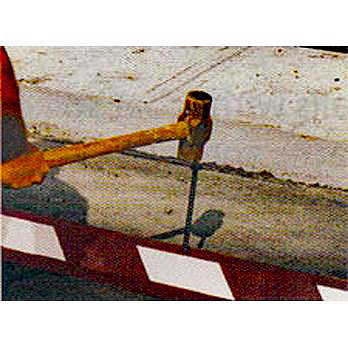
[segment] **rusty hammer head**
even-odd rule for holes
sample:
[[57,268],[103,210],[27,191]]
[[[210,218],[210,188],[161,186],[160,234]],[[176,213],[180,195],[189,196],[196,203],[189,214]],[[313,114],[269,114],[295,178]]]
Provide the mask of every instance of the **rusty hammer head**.
[[205,144],[210,138],[212,130],[212,120],[210,115],[210,111],[212,102],[212,97],[207,93],[202,91],[195,90],[188,92],[185,99],[183,111],[179,116],[177,121],[179,122],[183,121],[188,123],[189,129],[189,136],[185,140],[180,140],[177,152],[177,158],[183,160],[196,162],[200,161],[203,155],[203,149]]

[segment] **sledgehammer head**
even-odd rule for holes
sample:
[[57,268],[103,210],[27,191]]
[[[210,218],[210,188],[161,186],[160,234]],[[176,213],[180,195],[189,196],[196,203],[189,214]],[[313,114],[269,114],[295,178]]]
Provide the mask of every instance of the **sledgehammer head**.
[[183,160],[196,162],[200,161],[203,155],[203,149],[205,144],[210,138],[212,130],[212,120],[210,115],[210,111],[212,102],[212,97],[207,93],[202,91],[194,90],[189,92],[186,96],[182,113],[179,116],[177,121],[179,122],[183,121],[188,123],[189,129],[189,136],[185,140],[180,140],[177,153],[177,158]]

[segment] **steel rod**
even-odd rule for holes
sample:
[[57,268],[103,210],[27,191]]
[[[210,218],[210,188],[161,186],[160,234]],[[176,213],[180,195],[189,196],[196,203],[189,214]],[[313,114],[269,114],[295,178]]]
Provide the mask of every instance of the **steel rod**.
[[190,248],[189,243],[192,227],[192,221],[194,205],[196,190],[198,178],[198,172],[202,167],[199,163],[195,162],[194,162],[191,167],[192,172],[190,190],[188,204],[186,219],[183,244],[182,246],[184,251],[188,251]]

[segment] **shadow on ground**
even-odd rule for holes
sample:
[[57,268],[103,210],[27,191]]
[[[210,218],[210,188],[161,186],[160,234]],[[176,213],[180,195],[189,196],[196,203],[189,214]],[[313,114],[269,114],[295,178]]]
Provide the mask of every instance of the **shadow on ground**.
[[[199,217],[192,225],[191,233],[195,236],[200,237],[201,239],[198,244],[197,248],[203,248],[204,243],[207,238],[212,236],[223,224],[223,219],[225,215],[222,210],[208,210]],[[171,231],[152,236],[151,239],[162,240],[168,239],[181,234],[185,234],[185,227],[177,229]]]

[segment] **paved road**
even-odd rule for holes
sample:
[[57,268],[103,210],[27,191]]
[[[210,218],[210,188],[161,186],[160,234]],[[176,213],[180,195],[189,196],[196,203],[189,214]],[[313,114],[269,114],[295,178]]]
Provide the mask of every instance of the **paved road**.
[[3,265],[3,272],[2,276],[3,280],[2,296],[2,300],[9,301],[103,301],[144,301],[159,300],[153,297],[136,294],[109,286],[101,285],[94,282],[72,277],[64,276],[54,273],[28,269],[11,262],[5,262]]

